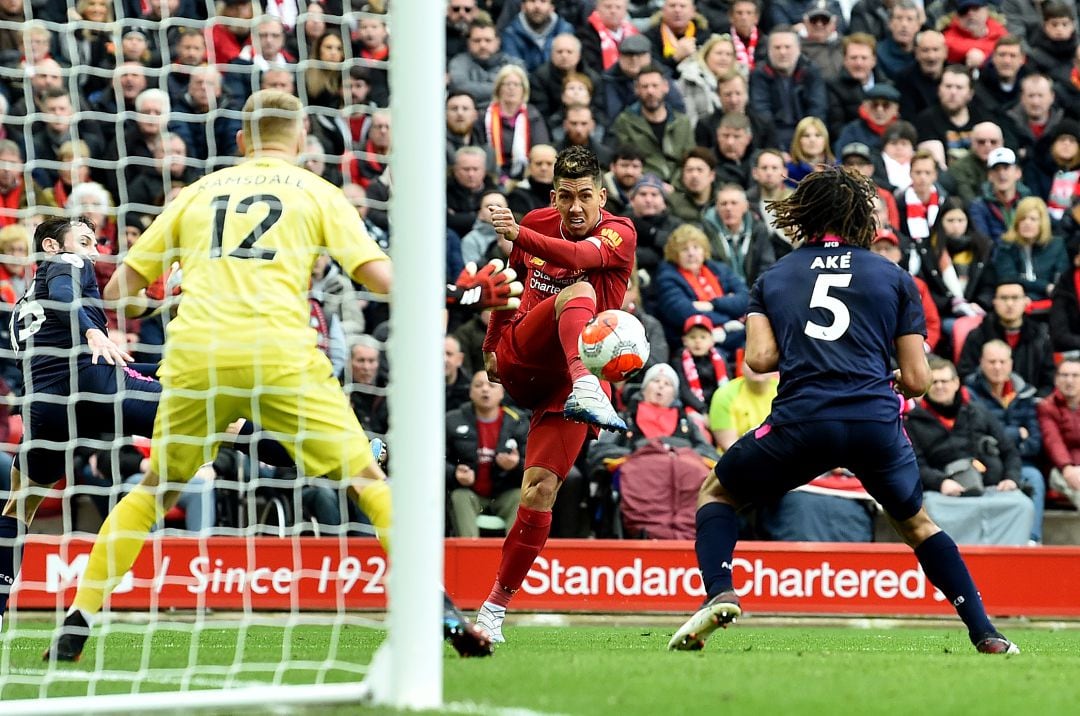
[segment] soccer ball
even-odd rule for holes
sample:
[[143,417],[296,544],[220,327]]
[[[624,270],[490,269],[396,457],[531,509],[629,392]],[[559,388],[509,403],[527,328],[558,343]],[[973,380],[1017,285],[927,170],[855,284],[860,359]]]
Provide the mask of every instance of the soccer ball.
[[598,378],[612,382],[620,382],[643,367],[650,354],[650,347],[643,325],[635,316],[620,310],[607,310],[600,313],[587,324],[579,336],[578,345],[579,354],[586,368]]

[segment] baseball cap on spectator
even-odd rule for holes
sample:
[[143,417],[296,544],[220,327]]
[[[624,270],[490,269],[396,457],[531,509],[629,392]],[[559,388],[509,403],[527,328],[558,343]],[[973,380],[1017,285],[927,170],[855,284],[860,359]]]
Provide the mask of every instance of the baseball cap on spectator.
[[987,163],[987,168],[993,168],[1000,165],[1016,165],[1016,154],[1010,149],[1006,147],[999,147],[992,150],[988,156]]
[[897,88],[890,84],[885,82],[878,82],[868,90],[864,92],[864,100],[883,100],[899,104],[901,97],[900,93]]
[[682,333],[684,335],[692,329],[696,327],[700,327],[712,332],[714,329],[714,324],[708,316],[701,314],[689,316],[684,323]]
[[968,9],[979,7],[983,7],[987,5],[987,0],[957,0],[957,10],[961,12]]
[[1051,145],[1059,138],[1063,136],[1069,136],[1080,142],[1080,123],[1070,119],[1062,119],[1056,126],[1051,133]]
[[630,192],[631,198],[641,189],[647,187],[651,187],[656,189],[666,196],[666,191],[662,180],[656,175],[652,173],[646,173],[634,185]]
[[877,229],[873,243],[881,242],[882,241],[887,242],[897,247],[900,247],[900,241],[897,235],[889,229]]
[[850,157],[860,157],[864,158],[868,161],[872,161],[873,157],[870,148],[865,143],[859,142],[851,142],[843,147],[841,151],[841,161],[848,159]]
[[651,45],[648,39],[639,34],[627,36],[619,45],[619,51],[621,54],[632,55],[649,54],[651,50]]
[[663,363],[657,363],[646,371],[642,382],[643,387],[658,377],[666,377],[677,390],[679,385],[679,379],[674,369],[670,365]]
[[818,0],[812,4],[806,12],[805,15],[808,20],[816,17],[822,17],[830,19],[834,16],[828,5],[828,0]]

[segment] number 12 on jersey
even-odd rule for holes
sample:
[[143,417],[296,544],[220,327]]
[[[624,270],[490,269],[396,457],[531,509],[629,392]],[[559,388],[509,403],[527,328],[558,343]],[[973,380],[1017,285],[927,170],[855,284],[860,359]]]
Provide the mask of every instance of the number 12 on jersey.
[[828,294],[831,288],[846,288],[851,284],[852,274],[822,274],[817,277],[809,304],[809,308],[822,308],[833,314],[833,321],[827,325],[822,325],[808,320],[805,326],[804,333],[811,338],[828,341],[835,341],[842,337],[849,327],[851,320],[850,312],[844,301]]
[[[268,208],[266,216],[248,232],[237,248],[229,253],[230,257],[245,259],[259,259],[273,261],[276,255],[276,249],[255,248],[255,243],[277,223],[283,212],[283,203],[279,197],[271,194],[257,194],[246,198],[237,203],[233,211],[238,214],[247,214],[255,204],[265,204]],[[218,258],[222,256],[225,225],[228,214],[230,195],[215,196],[211,203],[214,210],[214,218],[210,258]]]

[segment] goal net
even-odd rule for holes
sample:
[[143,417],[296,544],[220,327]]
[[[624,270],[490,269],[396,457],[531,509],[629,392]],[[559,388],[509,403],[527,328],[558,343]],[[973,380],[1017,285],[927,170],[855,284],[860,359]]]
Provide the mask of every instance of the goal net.
[[[18,534],[0,545],[13,546],[21,571],[0,624],[0,696],[6,713],[78,712],[368,701],[415,708],[437,708],[442,699],[441,599],[443,504],[442,425],[443,247],[429,238],[444,235],[443,1],[395,2],[396,18],[384,1],[216,0],[24,0],[0,3],[0,317],[5,335],[14,306],[4,288],[22,293],[33,281],[33,266],[18,255],[43,219],[84,215],[95,221],[98,245],[97,278],[103,286],[128,249],[182,187],[240,160],[236,139],[246,98],[261,87],[294,92],[304,105],[308,138],[300,162],[342,188],[384,248],[393,227],[394,286],[389,303],[344,279],[337,266],[317,262],[309,301],[312,325],[368,435],[387,440],[392,466],[394,569],[342,484],[261,459],[260,449],[224,450],[189,483],[98,614],[79,663],[43,661],[42,656],[67,613],[102,519],[133,486],[148,464],[149,436],[124,434],[118,406],[110,436],[76,437],[76,418],[77,380],[68,377],[69,390],[45,391],[21,372],[27,355],[17,355],[0,335],[0,435],[0,501],[9,496],[8,465],[20,446],[62,452],[64,480],[50,487],[25,479],[15,497]],[[110,335],[148,366],[161,359],[168,311],[164,316],[133,321],[110,313]],[[61,442],[38,436],[26,416],[33,401],[44,401],[65,417],[72,439]],[[394,34],[392,58],[384,45],[397,18],[409,31]],[[390,197],[390,167],[408,195]],[[181,266],[160,291],[183,287]],[[387,148],[391,120],[397,152]]]

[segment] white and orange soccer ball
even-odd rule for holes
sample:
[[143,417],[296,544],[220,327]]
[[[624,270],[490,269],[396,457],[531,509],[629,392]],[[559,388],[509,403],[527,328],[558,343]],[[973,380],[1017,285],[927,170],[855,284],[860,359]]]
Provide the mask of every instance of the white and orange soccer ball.
[[599,379],[614,382],[621,382],[644,366],[650,354],[650,346],[643,326],[637,318],[623,310],[607,310],[601,312],[583,329],[578,341],[579,354],[586,368]]

